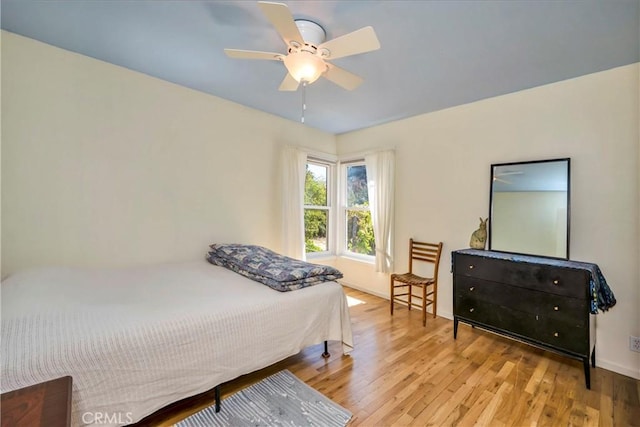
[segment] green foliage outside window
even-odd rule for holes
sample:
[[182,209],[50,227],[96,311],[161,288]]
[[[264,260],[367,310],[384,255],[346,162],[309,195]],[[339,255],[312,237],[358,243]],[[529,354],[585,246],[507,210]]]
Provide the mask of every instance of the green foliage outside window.
[[[327,227],[328,219],[326,210],[318,209],[305,209],[304,213],[305,235],[305,248],[307,253],[326,251],[327,231]],[[309,169],[309,165],[307,165],[305,184],[305,205],[322,206],[326,206],[327,202],[327,186],[326,177],[317,176]],[[324,243],[324,248],[318,245]]]
[[326,228],[327,222],[327,211],[310,209],[305,209],[304,217],[305,225],[305,244],[306,252],[319,252],[328,250],[318,245],[319,242],[326,242],[326,238],[327,232]]
[[[367,255],[375,255],[375,242],[371,216],[369,210],[361,210],[347,209],[347,249],[352,252]],[[366,168],[364,165],[347,166],[347,206],[350,208],[356,207],[361,208],[369,208]]]
[[375,242],[370,211],[365,211],[347,210],[347,249],[352,252],[367,255],[375,255]]

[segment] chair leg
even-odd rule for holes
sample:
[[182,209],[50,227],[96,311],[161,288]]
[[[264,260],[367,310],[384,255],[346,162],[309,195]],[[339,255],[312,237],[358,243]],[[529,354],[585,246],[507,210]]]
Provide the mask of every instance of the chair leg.
[[437,284],[434,284],[433,287],[433,318],[436,318],[437,306]]
[[408,301],[408,310],[411,310],[412,302],[412,285],[408,284],[408,297],[407,295]]
[[393,316],[394,308],[394,280],[392,277],[390,280],[390,312],[391,316]]
[[427,286],[422,286],[422,319],[423,327],[426,326],[426,313],[427,299],[426,301],[427,295]]

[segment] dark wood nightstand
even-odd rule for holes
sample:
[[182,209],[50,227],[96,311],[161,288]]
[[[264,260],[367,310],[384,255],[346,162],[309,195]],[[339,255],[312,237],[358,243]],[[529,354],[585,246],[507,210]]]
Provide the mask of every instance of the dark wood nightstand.
[[68,376],[1,394],[1,427],[70,427],[71,410],[72,377]]

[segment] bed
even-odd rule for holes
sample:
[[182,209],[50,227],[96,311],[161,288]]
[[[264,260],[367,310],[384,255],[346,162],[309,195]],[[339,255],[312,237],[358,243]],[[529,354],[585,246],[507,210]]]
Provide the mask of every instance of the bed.
[[337,282],[324,282],[290,292],[279,292],[227,269],[204,261],[177,263],[113,270],[43,268],[15,274],[2,282],[1,369],[2,393],[66,375],[73,376],[72,425],[89,425],[98,417],[115,422],[100,425],[118,425],[134,423],[173,402],[207,391],[220,384],[272,364],[297,353],[308,346],[331,340],[341,341],[344,354],[349,354],[353,345],[350,319],[345,294]]

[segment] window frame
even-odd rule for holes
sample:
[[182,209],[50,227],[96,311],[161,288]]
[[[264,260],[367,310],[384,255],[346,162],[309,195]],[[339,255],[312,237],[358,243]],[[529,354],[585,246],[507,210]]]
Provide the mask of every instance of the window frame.
[[[335,248],[336,235],[335,230],[336,220],[333,207],[335,206],[335,175],[336,163],[326,160],[309,156],[306,161],[306,165],[310,164],[327,168],[327,181],[326,185],[327,197],[326,206],[322,205],[311,205],[303,204],[303,214],[308,209],[319,210],[323,210],[327,212],[327,251],[307,252],[305,247],[305,256],[310,259],[313,258],[321,258],[329,256],[335,256],[336,251]],[[306,241],[306,235],[304,237]]]
[[370,207],[348,206],[347,169],[353,166],[364,166],[366,170],[366,164],[364,159],[361,158],[353,160],[345,161],[339,163],[340,174],[340,178],[338,183],[339,187],[339,210],[340,214],[336,221],[339,228],[338,238],[337,242],[338,246],[337,252],[340,256],[357,260],[373,264],[375,263],[375,255],[360,254],[349,250],[347,242],[347,211],[363,211],[371,213]]

